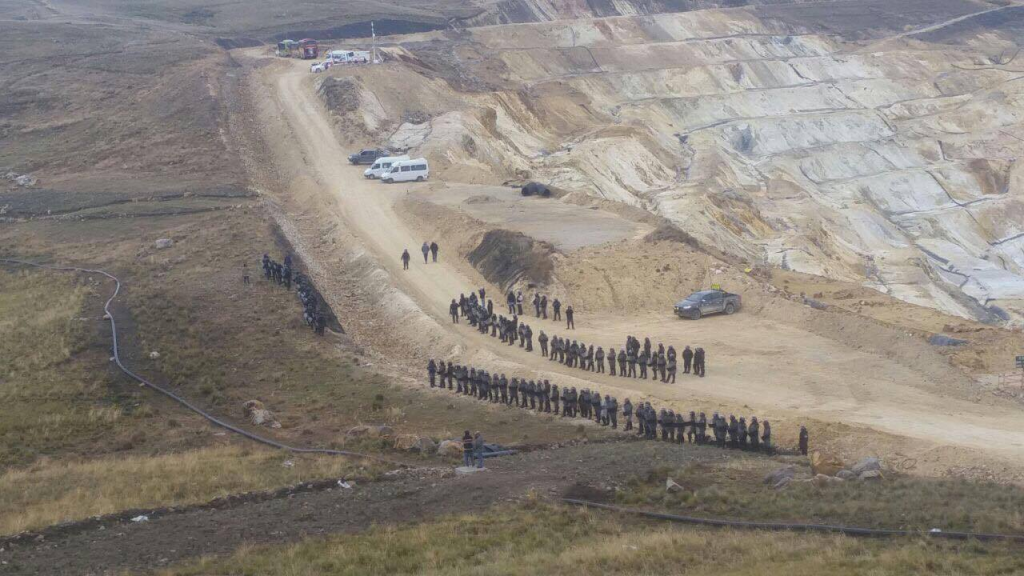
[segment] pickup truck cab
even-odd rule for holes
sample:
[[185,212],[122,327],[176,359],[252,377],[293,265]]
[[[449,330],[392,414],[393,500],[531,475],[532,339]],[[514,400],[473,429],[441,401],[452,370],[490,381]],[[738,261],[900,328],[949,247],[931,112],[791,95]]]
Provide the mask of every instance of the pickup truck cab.
[[719,313],[732,314],[741,307],[741,299],[739,295],[728,293],[721,290],[706,290],[693,293],[685,299],[677,303],[674,308],[677,315],[682,318],[699,319],[705,315]]
[[364,149],[360,151],[349,155],[348,159],[351,164],[358,165],[372,165],[379,158],[389,156],[389,151],[382,149]]

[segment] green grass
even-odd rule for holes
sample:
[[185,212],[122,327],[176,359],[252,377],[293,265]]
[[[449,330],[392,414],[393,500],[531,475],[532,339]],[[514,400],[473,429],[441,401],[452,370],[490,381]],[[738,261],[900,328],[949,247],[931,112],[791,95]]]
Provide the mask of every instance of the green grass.
[[227,558],[209,558],[158,573],[164,576],[232,575],[245,576],[355,576],[424,574],[508,576],[603,574],[685,574],[725,576],[784,574],[788,576],[912,574],[1009,574],[1024,571],[1024,556],[1007,547],[944,543],[905,539],[872,540],[802,534],[696,529],[660,523],[642,523],[615,515],[534,503],[525,509],[518,506],[493,509],[478,515],[458,516],[406,527],[377,527],[361,534],[307,540],[295,545],[242,549]]
[[0,271],[0,340],[0,404],[3,414],[0,418],[0,465],[7,466],[28,463],[39,456],[85,446],[105,435],[116,436],[144,415],[109,390],[108,358],[100,336],[101,314],[95,307],[87,309],[86,301],[95,297],[95,287],[71,275],[52,272],[24,271]]
[[[924,530],[935,528],[946,530],[1024,534],[1024,490],[1015,486],[984,482],[891,475],[881,482],[868,483],[855,481],[818,486],[813,483],[794,482],[784,489],[776,491],[761,483],[765,473],[781,465],[778,460],[744,459],[721,464],[695,463],[681,470],[657,469],[640,478],[635,478],[616,494],[617,503],[625,506],[664,510],[695,516],[797,522],[819,522],[878,528]],[[665,492],[665,480],[668,476],[689,490],[673,493]]]

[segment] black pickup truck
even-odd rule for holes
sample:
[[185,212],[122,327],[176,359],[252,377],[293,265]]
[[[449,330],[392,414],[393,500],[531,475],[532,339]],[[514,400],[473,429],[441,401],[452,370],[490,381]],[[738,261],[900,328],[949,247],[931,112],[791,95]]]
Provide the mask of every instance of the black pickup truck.
[[720,290],[706,290],[693,293],[685,299],[677,303],[674,308],[677,315],[682,318],[699,319],[706,314],[723,313],[731,315],[741,307],[741,299],[739,295],[733,294]]
[[351,164],[356,165],[369,165],[374,163],[378,158],[389,156],[389,151],[382,149],[364,149],[360,151],[349,155],[348,159]]

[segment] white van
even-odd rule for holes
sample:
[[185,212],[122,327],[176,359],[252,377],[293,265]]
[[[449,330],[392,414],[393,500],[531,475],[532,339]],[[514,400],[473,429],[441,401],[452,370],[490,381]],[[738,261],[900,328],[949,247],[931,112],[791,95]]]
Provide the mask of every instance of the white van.
[[395,162],[410,160],[409,156],[403,155],[404,156],[386,157],[378,158],[371,166],[364,171],[364,178],[371,179],[380,178],[384,173],[388,171]]
[[392,164],[390,170],[381,175],[381,180],[386,183],[416,181],[423,181],[429,178],[429,166],[426,158],[418,158],[418,159],[399,161]]

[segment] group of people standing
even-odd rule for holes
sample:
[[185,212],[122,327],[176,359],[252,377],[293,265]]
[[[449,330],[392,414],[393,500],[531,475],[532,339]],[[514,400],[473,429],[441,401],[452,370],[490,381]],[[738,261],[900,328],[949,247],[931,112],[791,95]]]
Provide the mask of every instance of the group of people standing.
[[[624,421],[623,431],[636,430],[636,434],[646,439],[678,443],[705,444],[713,443],[719,447],[771,453],[773,449],[771,426],[767,420],[760,422],[756,416],[751,417],[748,423],[745,417],[725,416],[715,412],[709,422],[704,412],[690,411],[687,417],[682,411],[677,413],[670,409],[655,409],[650,402],[638,402],[635,406],[628,397],[620,406],[617,398],[584,388],[578,391],[575,387],[559,387],[548,380],[537,380],[514,377],[510,379],[504,374],[493,374],[483,369],[459,365],[452,362],[430,359],[427,365],[429,387],[449,390],[488,402],[544,413],[551,413],[567,418],[589,418],[601,425],[617,429],[620,415]],[[807,428],[801,426],[799,448],[806,456],[808,444]]]
[[[283,263],[278,263],[272,259],[265,253],[262,259],[262,266],[266,279],[291,290],[293,278],[296,286],[296,292],[303,306],[303,318],[305,322],[317,335],[324,336],[328,317],[319,309],[320,301],[317,293],[308,277],[299,273],[293,273],[292,260],[291,255],[285,255]],[[249,278],[246,274],[244,278]]]
[[[653,348],[650,338],[645,338],[643,343],[633,336],[627,336],[626,344],[617,351],[610,346],[607,353],[603,347],[590,345],[556,335],[549,337],[542,329],[537,336],[541,354],[552,361],[557,361],[567,366],[597,373],[606,373],[605,361],[608,367],[607,373],[614,376],[659,380],[664,383],[675,383],[678,367],[678,356],[675,348],[658,343],[657,350]],[[506,298],[510,317],[494,313],[492,300],[486,299],[486,290],[482,288],[468,296],[462,293],[458,299],[452,299],[449,309],[453,324],[464,318],[482,334],[488,334],[511,346],[517,342],[528,351],[533,351],[533,329],[520,319],[524,299],[521,290],[517,293],[509,291]],[[701,347],[685,346],[682,352],[683,373],[704,378],[706,372],[706,351]],[[536,293],[533,300],[538,317],[547,318],[547,297]],[[555,319],[560,319],[561,304],[557,298],[552,301]],[[572,306],[566,308],[567,322],[572,323]]]
[[[650,338],[646,338],[642,345],[636,337],[627,336],[626,344],[616,353],[615,348],[609,347],[607,354],[601,345],[597,347],[555,336],[549,339],[542,330],[538,337],[542,355],[567,366],[597,373],[605,373],[605,360],[608,365],[607,373],[613,376],[658,380],[664,383],[675,383],[677,370],[677,352],[671,344],[667,349],[660,342],[656,350],[652,348]],[[705,377],[706,354],[703,348],[686,346],[682,353],[684,373],[692,373],[696,376]]]

